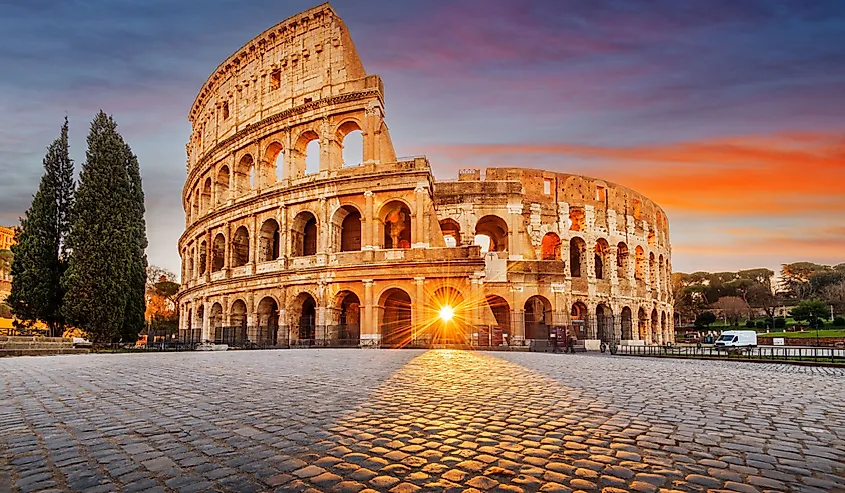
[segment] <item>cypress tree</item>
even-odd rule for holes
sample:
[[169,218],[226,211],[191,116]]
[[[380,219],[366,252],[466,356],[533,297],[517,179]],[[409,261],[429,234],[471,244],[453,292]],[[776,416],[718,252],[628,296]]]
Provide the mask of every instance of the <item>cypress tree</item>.
[[11,271],[12,286],[8,301],[13,313],[24,325],[28,326],[39,320],[47,324],[51,336],[57,337],[62,335],[65,321],[62,312],[63,292],[60,281],[66,267],[63,242],[68,230],[67,220],[73,200],[74,186],[72,161],[69,156],[68,133],[68,123],[66,118],[59,137],[49,146],[43,162],[45,172],[29,209],[21,220],[21,226],[16,233],[16,244],[11,248],[14,255]]
[[130,229],[130,265],[127,273],[129,277],[124,322],[121,336],[124,341],[134,342],[145,323],[147,267],[147,258],[145,252],[148,243],[146,236],[144,195],[138,160],[126,144],[126,167],[129,183],[127,198],[127,207],[128,225]]
[[[144,290],[144,278],[137,274],[138,265],[146,261],[142,253],[147,241],[137,239],[139,227],[137,197],[143,197],[136,158],[117,131],[117,125],[111,117],[100,111],[93,120],[87,141],[86,161],[83,165],[71,220],[71,230],[66,241],[71,252],[68,268],[63,279],[65,289],[64,312],[68,319],[87,332],[95,343],[113,342],[138,332],[143,324],[144,298],[138,299],[137,292]],[[136,319],[139,303],[141,314],[140,327]]]

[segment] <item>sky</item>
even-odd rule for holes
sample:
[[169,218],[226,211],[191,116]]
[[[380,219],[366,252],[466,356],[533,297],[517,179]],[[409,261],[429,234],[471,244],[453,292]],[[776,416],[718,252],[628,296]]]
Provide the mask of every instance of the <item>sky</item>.
[[[674,271],[724,271],[758,267],[779,268],[780,264],[804,260],[834,265],[845,260],[845,1],[716,0],[700,1],[433,0],[413,1],[338,0],[331,3],[348,27],[367,72],[382,76],[386,90],[386,118],[398,156],[427,154],[438,179],[455,178],[459,168],[497,166],[529,167],[591,175],[629,186],[661,204],[670,219]],[[180,272],[177,241],[185,225],[180,195],[185,176],[185,145],[191,132],[187,114],[200,87],[218,64],[255,36],[285,18],[316,5],[319,1],[149,0],[0,0],[0,224],[17,225],[39,183],[45,149],[57,136],[65,115],[70,119],[71,157],[82,166],[89,123],[100,108],[113,115],[124,138],[139,157],[145,189],[150,263]]]

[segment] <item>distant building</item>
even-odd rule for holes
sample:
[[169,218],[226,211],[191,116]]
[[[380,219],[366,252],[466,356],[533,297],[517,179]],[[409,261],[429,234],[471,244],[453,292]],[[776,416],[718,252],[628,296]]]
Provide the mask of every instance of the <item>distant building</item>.
[[[3,302],[10,293],[11,289],[11,260],[4,257],[0,259],[0,302]],[[15,242],[15,228],[0,226],[0,250],[9,250]]]
[[15,236],[15,228],[9,227],[0,226],[0,250],[10,249],[15,242],[14,238]]

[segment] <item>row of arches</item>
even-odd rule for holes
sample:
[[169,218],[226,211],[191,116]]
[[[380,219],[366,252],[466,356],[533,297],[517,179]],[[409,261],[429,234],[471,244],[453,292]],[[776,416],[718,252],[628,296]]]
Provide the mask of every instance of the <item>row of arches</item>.
[[337,146],[341,160],[340,166],[354,166],[363,162],[363,133],[358,121],[348,120],[336,127],[335,138],[326,145],[315,130],[305,130],[293,140],[290,148],[286,150],[282,143],[274,140],[265,147],[262,154],[257,157],[249,153],[243,155],[231,168],[229,164],[221,165],[200,180],[188,198],[189,210],[189,222],[193,222],[210,211],[214,207],[227,204],[229,200],[242,196],[253,190],[270,186],[287,178],[293,179],[320,173],[324,145]]
[[[580,340],[600,340],[607,343],[622,340],[642,340],[649,344],[661,344],[672,341],[672,318],[668,312],[652,307],[635,307],[623,306],[617,315],[609,304],[599,303],[592,310],[582,301],[575,301],[567,312],[556,312],[548,298],[541,295],[530,296],[515,312],[505,298],[491,293],[484,299],[493,319],[484,320],[484,328],[473,327],[478,321],[471,321],[471,308],[457,289],[446,287],[436,290],[419,315],[413,315],[412,299],[408,292],[398,286],[381,292],[375,307],[376,324],[382,345],[392,347],[403,346],[425,337],[429,342],[468,343],[472,332],[486,331],[479,337],[490,337],[481,341],[496,346],[520,333],[528,340],[549,340],[556,328],[567,326],[568,336]],[[279,306],[275,298],[266,295],[258,302],[255,321],[248,321],[246,302],[237,298],[230,306],[228,320],[224,320],[223,307],[218,301],[211,305],[208,326],[209,337],[222,341],[227,332],[254,343],[274,345],[293,340],[306,341],[323,340],[352,342],[355,346],[360,342],[363,306],[359,297],[354,291],[344,290],[335,295],[329,306],[320,307],[316,298],[309,292],[300,292],[288,306],[285,319],[281,321]],[[202,328],[205,321],[205,312],[202,304],[194,314],[187,307],[188,323],[192,328]],[[454,308],[454,319],[450,322],[431,317],[447,305]],[[324,308],[324,315],[318,316],[318,308]]]
[[[290,222],[288,231],[289,245],[283,244],[283,236],[279,222],[272,218],[266,219],[258,229],[255,256],[255,263],[274,261],[286,254],[296,258],[318,254],[319,246],[320,223],[312,211],[301,211]],[[184,263],[183,280],[209,272],[218,272],[227,266],[235,268],[245,265],[253,260],[250,251],[252,243],[248,226],[242,225],[237,227],[228,242],[222,231],[215,234],[209,245],[206,239],[200,240],[197,248],[183,251]],[[363,220],[361,211],[355,205],[344,205],[335,210],[330,223],[330,244],[325,247],[333,252],[361,251],[362,247]],[[411,248],[412,220],[409,206],[398,199],[387,203],[380,209],[379,218],[383,236],[379,246],[386,249]]]

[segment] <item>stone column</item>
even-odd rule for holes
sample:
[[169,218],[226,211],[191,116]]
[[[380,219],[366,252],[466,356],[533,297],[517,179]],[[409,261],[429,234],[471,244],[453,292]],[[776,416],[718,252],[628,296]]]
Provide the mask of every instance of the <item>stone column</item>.
[[258,248],[260,235],[258,234],[257,215],[253,213],[251,224],[251,236],[249,240],[250,246],[250,252],[249,261],[251,265],[251,273],[255,273],[258,255]]
[[288,238],[289,234],[287,226],[286,215],[286,208],[285,204],[281,204],[277,216],[277,220],[279,224],[279,257],[284,263],[285,268],[287,265],[287,257],[289,256],[288,247]]
[[206,237],[206,271],[205,273],[206,277],[206,281],[210,281],[210,277],[212,270],[212,254],[211,256],[212,248],[212,237],[211,230],[207,230],[205,235]]
[[375,319],[374,282],[372,279],[366,279],[362,281],[365,289],[364,300],[364,313],[363,322],[361,325],[361,333],[360,342],[362,346],[378,345],[380,339]]
[[425,210],[425,201],[427,193],[427,189],[422,184],[418,184],[414,191],[415,193],[415,220],[413,226],[411,242],[413,248],[426,248],[428,245],[428,241],[426,229]]
[[203,308],[203,318],[201,322],[202,334],[202,339],[203,341],[212,339],[210,332],[209,322],[210,316],[209,310],[210,312],[209,304],[205,298],[204,298],[201,304]]
[[522,260],[522,252],[521,237],[519,233],[520,228],[523,226],[522,210],[523,208],[522,204],[508,204],[507,207],[509,215],[509,246],[508,251],[510,260]]
[[420,329],[424,326],[426,315],[426,300],[424,287],[425,277],[414,277],[415,289],[415,301],[412,306],[412,340],[416,342]]
[[364,191],[365,200],[365,204],[363,232],[363,245],[362,250],[372,250],[376,248],[374,239],[375,235],[374,201],[374,193],[371,191]]

